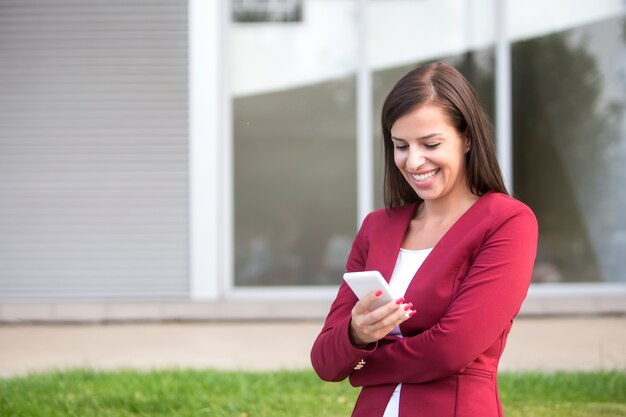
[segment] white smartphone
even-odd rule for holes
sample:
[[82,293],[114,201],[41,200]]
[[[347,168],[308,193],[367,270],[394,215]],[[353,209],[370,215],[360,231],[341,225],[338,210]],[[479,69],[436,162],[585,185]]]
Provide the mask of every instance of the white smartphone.
[[371,307],[372,311],[389,302],[396,299],[391,288],[380,273],[379,271],[364,271],[360,272],[352,272],[343,274],[343,278],[348,285],[360,300],[361,299],[371,292],[381,290],[382,294],[376,302]]

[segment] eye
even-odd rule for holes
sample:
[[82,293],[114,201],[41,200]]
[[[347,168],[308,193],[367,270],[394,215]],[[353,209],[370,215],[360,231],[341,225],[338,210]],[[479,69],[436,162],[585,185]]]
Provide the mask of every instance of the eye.
[[406,150],[410,147],[407,145],[403,145],[397,144],[393,147],[395,147],[395,149],[400,150]]
[[437,148],[440,144],[441,143],[427,143],[429,144],[424,144],[424,146],[428,149],[433,149]]

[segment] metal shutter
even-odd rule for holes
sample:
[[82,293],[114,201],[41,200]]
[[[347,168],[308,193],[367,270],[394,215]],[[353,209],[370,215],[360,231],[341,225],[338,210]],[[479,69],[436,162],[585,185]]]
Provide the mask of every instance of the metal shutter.
[[188,295],[188,195],[187,84],[187,1],[130,0],[73,1],[49,0],[1,0],[0,5],[0,297],[179,297]]

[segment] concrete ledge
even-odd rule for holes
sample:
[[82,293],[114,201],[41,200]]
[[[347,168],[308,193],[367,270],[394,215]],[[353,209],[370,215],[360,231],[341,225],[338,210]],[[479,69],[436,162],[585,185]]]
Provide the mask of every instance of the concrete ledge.
[[[251,371],[289,369],[310,369],[309,353],[314,340],[322,327],[322,320],[305,321],[223,322],[72,324],[6,324],[0,326],[0,378],[54,369],[90,368],[99,369],[213,368],[220,369],[241,369]],[[626,370],[626,317],[594,317],[519,318],[515,322],[502,358],[500,369],[504,371],[609,370]],[[139,316],[148,310],[140,310]]]
[[309,300],[299,301],[227,301],[205,302],[186,300],[179,301],[105,300],[44,300],[40,301],[24,300],[0,301],[0,322],[8,323],[13,322],[111,322],[134,321],[217,321],[240,320],[298,320],[323,319],[329,311],[330,301],[313,301]]
[[[186,299],[138,300],[100,299],[85,300],[67,299],[22,299],[0,300],[0,322],[112,322],[135,321],[220,321],[243,320],[323,320],[328,312],[335,292],[329,292],[302,299],[302,293],[290,292],[273,296],[269,291],[254,299],[254,293],[237,295],[230,299],[214,301],[197,301]],[[532,286],[520,313],[520,317],[575,315],[626,315],[626,284],[539,284]]]
[[532,285],[520,313],[524,315],[568,315],[621,314],[626,314],[626,284],[621,283],[588,284],[536,284]]
[[[260,301],[252,302],[230,301],[210,302],[182,301],[178,302],[160,301],[36,301],[5,301],[0,304],[0,323],[39,322],[113,322],[136,321],[212,321],[261,320],[322,320],[329,311],[330,301],[308,301],[278,302]],[[545,300],[527,299],[520,313],[520,317],[546,316],[609,315],[626,315],[626,297],[617,299],[557,299]]]

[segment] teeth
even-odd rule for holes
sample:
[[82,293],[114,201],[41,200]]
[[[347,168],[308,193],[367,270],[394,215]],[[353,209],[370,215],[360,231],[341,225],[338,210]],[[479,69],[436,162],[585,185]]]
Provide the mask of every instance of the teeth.
[[424,174],[415,174],[411,176],[417,181],[421,181],[420,182],[429,180],[433,178],[437,173],[440,169],[436,169],[434,170]]

